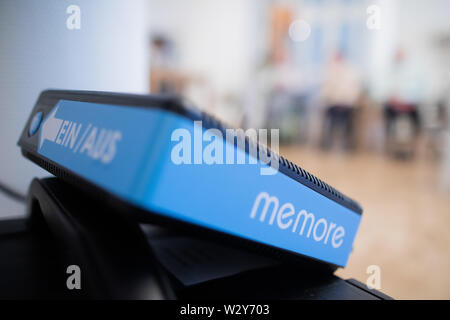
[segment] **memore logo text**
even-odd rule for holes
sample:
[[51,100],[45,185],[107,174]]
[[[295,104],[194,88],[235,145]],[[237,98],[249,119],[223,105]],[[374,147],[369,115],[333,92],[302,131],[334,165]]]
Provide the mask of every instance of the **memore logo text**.
[[289,202],[285,203],[280,206],[279,199],[275,196],[271,196],[266,192],[260,192],[255,199],[249,218],[254,219],[259,216],[259,221],[263,223],[266,222],[272,226],[275,222],[279,229],[289,230],[293,233],[298,233],[299,236],[303,236],[307,238],[311,238],[315,241],[326,245],[330,245],[336,249],[340,247],[344,241],[345,231],[344,227],[323,218],[317,219],[314,213],[308,212],[303,209],[297,212],[293,205]]

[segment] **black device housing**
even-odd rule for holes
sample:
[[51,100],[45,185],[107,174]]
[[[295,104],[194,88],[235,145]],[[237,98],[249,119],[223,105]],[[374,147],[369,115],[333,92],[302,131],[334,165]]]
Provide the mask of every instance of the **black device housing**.
[[[0,221],[0,273],[7,276],[0,277],[0,299],[9,299],[169,299],[209,300],[226,299],[260,299],[269,300],[290,299],[351,299],[382,300],[391,298],[375,290],[370,290],[363,284],[353,279],[343,280],[328,272],[300,265],[285,264],[248,271],[232,276],[188,286],[182,284],[160,265],[137,221],[126,219],[119,213],[105,208],[103,203],[85,195],[85,193],[57,178],[34,179],[30,186],[27,202],[27,214],[26,218]],[[68,290],[66,286],[66,267],[74,264],[80,266],[82,273],[82,290]]]

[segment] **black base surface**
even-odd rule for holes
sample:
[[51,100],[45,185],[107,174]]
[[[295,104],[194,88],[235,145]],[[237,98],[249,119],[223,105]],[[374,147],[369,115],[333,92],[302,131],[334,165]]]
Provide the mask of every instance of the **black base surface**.
[[[330,273],[303,265],[281,264],[242,272],[221,278],[186,286],[162,266],[149,243],[148,237],[138,223],[130,220],[104,203],[98,203],[57,178],[33,180],[29,190],[27,218],[0,221],[0,299],[199,299],[203,300],[236,299],[389,299],[389,297],[354,280],[343,280]],[[66,285],[67,275],[66,270],[69,265],[78,265],[81,270],[81,290],[69,290]]]

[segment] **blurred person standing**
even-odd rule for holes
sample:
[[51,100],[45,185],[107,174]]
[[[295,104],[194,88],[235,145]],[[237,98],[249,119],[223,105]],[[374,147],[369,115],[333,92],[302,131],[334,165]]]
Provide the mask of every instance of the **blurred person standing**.
[[157,94],[172,94],[181,95],[188,98],[201,108],[209,108],[211,113],[215,113],[215,110],[211,110],[214,105],[214,93],[210,81],[200,74],[196,74],[184,71],[180,66],[177,54],[177,43],[171,38],[164,35],[156,34],[151,37],[150,44],[150,92]]
[[321,146],[326,149],[331,147],[334,137],[339,135],[340,130],[343,134],[343,142],[344,146],[347,150],[355,148],[354,136],[355,116],[357,104],[361,91],[361,83],[359,75],[349,61],[346,60],[340,52],[337,51],[328,65],[325,74],[323,86],[321,92],[321,98],[326,107],[324,118],[323,130],[321,140]]
[[163,35],[155,35],[151,37],[150,50],[151,57],[150,62],[150,92],[155,93],[181,93],[187,81],[186,77],[178,70],[174,53],[174,45],[170,38]]
[[396,53],[394,58],[394,62],[389,74],[385,81],[387,85],[386,90],[384,111],[386,146],[387,152],[398,157],[410,157],[414,155],[418,135],[420,127],[420,117],[418,109],[419,105],[421,88],[417,75],[414,71],[414,67],[406,62],[406,55],[404,50],[399,48]]

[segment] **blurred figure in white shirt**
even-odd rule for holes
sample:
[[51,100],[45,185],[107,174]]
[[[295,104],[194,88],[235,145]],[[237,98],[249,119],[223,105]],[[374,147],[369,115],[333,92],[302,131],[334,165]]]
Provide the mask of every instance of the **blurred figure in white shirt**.
[[354,149],[354,133],[355,111],[361,91],[361,83],[359,75],[351,64],[343,57],[341,53],[337,52],[333,57],[326,70],[321,94],[321,98],[326,108],[325,113],[323,130],[321,144],[322,148],[330,148],[335,137],[339,137],[339,132],[342,132],[343,144],[346,149]]

